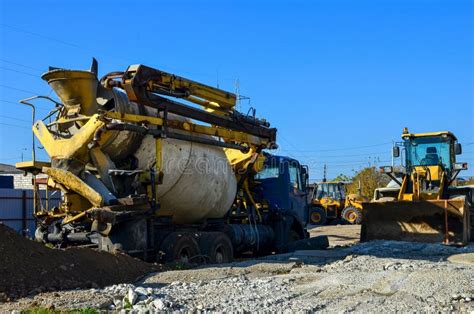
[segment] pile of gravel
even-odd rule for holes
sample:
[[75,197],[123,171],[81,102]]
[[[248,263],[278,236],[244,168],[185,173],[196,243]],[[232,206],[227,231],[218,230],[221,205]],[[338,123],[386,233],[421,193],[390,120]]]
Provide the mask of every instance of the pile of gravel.
[[0,303],[24,296],[31,295],[46,291],[52,291],[82,288],[99,288],[118,283],[133,282],[154,271],[158,271],[159,267],[122,254],[112,254],[85,248],[59,249],[51,249],[40,243],[32,241],[19,235],[14,231],[0,223]]

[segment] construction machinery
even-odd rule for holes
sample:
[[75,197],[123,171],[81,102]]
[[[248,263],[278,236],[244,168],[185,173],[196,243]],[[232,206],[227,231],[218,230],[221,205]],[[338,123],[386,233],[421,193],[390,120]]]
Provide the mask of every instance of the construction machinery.
[[310,223],[314,225],[324,225],[328,222],[338,220],[342,220],[347,223],[352,224],[360,224],[362,220],[362,213],[363,209],[362,204],[364,198],[357,194],[347,194],[346,186],[351,182],[323,182],[317,183],[314,189],[310,207]]
[[460,171],[467,169],[467,163],[456,163],[456,155],[462,154],[462,148],[453,134],[447,131],[427,133],[410,133],[406,127],[402,135],[403,142],[395,144],[392,152],[394,159],[403,155],[402,164],[405,168],[405,173],[401,179],[394,175],[394,171],[392,166],[381,167],[381,172],[390,176],[392,180],[398,184],[398,189],[393,187],[384,190],[376,191],[375,200],[369,203],[364,203],[364,215],[361,233],[361,241],[367,241],[377,239],[430,242],[442,242],[448,244],[467,244],[472,233],[473,199],[473,189],[469,187],[457,187],[452,185]]
[[[97,63],[94,59],[92,67],[87,71],[52,68],[42,76],[62,101],[54,101],[56,108],[43,119],[34,123],[33,132],[50,157],[50,162],[27,161],[17,164],[17,168],[35,174],[47,174],[46,189],[61,191],[63,199],[59,206],[49,208],[47,199],[35,199],[34,214],[38,222],[36,240],[61,246],[78,245],[94,246],[107,251],[119,250],[147,260],[173,260],[190,261],[197,258],[204,258],[211,262],[228,262],[237,254],[251,253],[256,254],[286,251],[293,242],[309,237],[305,227],[307,221],[306,182],[308,177],[307,168],[294,159],[271,155],[263,150],[276,148],[276,130],[265,120],[236,111],[237,98],[235,94],[143,65],[131,65],[123,72],[112,72],[97,80]],[[20,101],[34,108],[31,102],[34,97]]]

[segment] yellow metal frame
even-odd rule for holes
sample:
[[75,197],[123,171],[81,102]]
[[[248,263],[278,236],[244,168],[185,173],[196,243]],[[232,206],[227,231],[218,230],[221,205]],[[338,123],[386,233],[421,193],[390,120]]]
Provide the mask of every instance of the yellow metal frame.
[[402,138],[407,137],[413,138],[422,137],[430,137],[442,136],[444,135],[453,138],[456,142],[457,140],[456,136],[452,133],[448,131],[429,132],[421,133],[410,133],[409,134],[408,129],[405,128],[403,133],[402,134]]
[[[221,109],[225,110],[232,109],[236,104],[236,95],[207,85],[190,80],[183,77],[168,73],[160,70],[155,70],[160,75],[147,83],[150,90],[164,90],[179,93],[185,93],[186,96],[182,97],[183,98],[200,105],[212,109]],[[135,73],[141,65],[130,65],[126,72],[129,78],[125,80],[123,86],[129,95],[131,100],[136,100],[134,92],[130,87]]]
[[70,172],[61,169],[44,167],[42,172],[46,174],[56,182],[64,186],[82,196],[92,203],[92,205],[99,207],[103,205],[103,197],[83,181],[78,177]]
[[[219,137],[227,141],[232,141],[259,146],[269,144],[268,140],[251,135],[243,132],[230,130],[213,126],[207,126],[185,121],[170,120],[166,120],[167,127],[177,129],[191,133],[194,133]],[[146,116],[142,115],[128,114],[112,112],[107,112],[103,116],[113,119],[134,123],[148,123],[155,126],[164,126],[164,119],[157,117]]]
[[106,123],[100,120],[100,115],[96,114],[91,117],[88,122],[83,125],[71,138],[65,139],[56,139],[46,126],[42,121],[37,121],[33,127],[33,131],[51,158],[60,158],[64,159],[73,157],[74,156],[79,156],[83,157],[88,154],[88,148],[86,144],[91,141],[96,131]]

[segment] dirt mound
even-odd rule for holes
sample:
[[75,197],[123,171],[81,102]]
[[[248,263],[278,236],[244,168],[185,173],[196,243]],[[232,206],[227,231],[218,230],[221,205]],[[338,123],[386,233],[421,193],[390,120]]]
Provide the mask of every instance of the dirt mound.
[[159,270],[159,267],[122,254],[115,255],[86,248],[56,249],[50,249],[41,244],[22,237],[9,228],[0,223],[0,302],[44,291],[63,290],[81,288],[96,288],[119,283],[133,282],[148,273]]

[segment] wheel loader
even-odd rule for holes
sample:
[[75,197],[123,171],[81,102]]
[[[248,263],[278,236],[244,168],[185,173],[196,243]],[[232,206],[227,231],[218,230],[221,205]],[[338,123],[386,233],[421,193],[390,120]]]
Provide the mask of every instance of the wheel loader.
[[453,133],[446,131],[426,133],[410,133],[406,127],[402,135],[403,141],[394,145],[392,153],[394,158],[402,157],[402,165],[406,169],[402,179],[395,177],[392,166],[381,167],[380,171],[389,176],[398,184],[398,189],[391,188],[391,192],[369,203],[364,203],[364,214],[361,232],[361,241],[367,241],[379,239],[421,242],[441,242],[446,244],[465,245],[470,241],[472,233],[473,199],[473,187],[458,187],[453,185],[460,171],[468,169],[467,163],[456,163],[456,155],[462,154],[462,147]]
[[316,184],[311,201],[310,212],[310,223],[314,225],[324,225],[329,221],[334,221],[340,219],[350,224],[360,224],[362,220],[362,213],[363,209],[362,204],[363,198],[356,194],[347,194],[346,188],[347,182],[322,182]]

